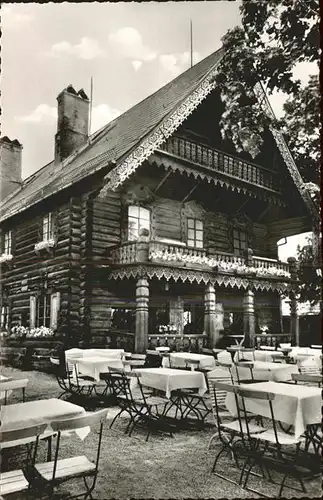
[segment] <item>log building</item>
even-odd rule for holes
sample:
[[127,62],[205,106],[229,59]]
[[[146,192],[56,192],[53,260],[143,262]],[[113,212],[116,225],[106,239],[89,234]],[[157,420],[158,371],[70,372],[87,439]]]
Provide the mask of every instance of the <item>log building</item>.
[[[107,346],[122,345],[139,352],[167,338],[170,343],[184,342],[214,345],[222,329],[245,335],[247,343],[253,344],[264,327],[273,333],[281,332],[280,294],[293,291],[294,263],[285,264],[277,260],[277,242],[280,238],[311,230],[318,216],[283,137],[274,128],[266,130],[262,149],[255,159],[246,152],[238,153],[230,141],[222,139],[219,125],[223,103],[213,80],[223,53],[221,48],[92,135],[88,137],[89,100],[83,90],[77,92],[71,84],[58,95],[58,120],[54,160],[26,179],[21,180],[21,161],[22,147],[17,140],[1,138],[1,280],[2,286],[1,327],[9,329],[16,325],[52,327],[71,345],[85,344]],[[297,336],[297,312],[292,299],[291,333]]]

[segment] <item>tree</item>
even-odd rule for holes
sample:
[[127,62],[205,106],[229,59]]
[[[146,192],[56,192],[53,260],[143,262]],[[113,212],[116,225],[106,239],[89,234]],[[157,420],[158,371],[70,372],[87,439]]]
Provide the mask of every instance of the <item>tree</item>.
[[[301,81],[294,78],[293,71],[299,62],[319,62],[319,2],[315,0],[243,0],[240,9],[242,17],[242,27],[236,27],[228,32],[223,39],[224,55],[221,61],[218,74],[215,78],[220,89],[225,108],[221,118],[222,134],[233,142],[238,151],[246,150],[253,156],[257,155],[263,143],[265,129],[271,125],[280,128],[285,135],[304,180],[318,182],[319,176],[318,155],[319,133],[319,102],[320,96],[317,76],[312,75],[307,86],[302,85]],[[276,90],[285,92],[289,97],[284,107],[286,118],[278,123],[269,113],[265,114],[261,105],[255,95],[254,88],[259,81],[263,83],[266,91],[270,93]]]
[[307,240],[307,244],[302,247],[298,245],[297,249],[298,269],[298,285],[296,291],[299,297],[300,302],[304,302],[309,301],[313,305],[321,302],[322,296],[322,269],[316,266],[313,251],[312,239],[309,237]]

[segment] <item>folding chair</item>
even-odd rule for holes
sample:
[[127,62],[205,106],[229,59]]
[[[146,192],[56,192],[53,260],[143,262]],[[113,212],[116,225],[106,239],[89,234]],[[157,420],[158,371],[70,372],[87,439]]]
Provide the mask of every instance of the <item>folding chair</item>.
[[304,375],[320,375],[321,373],[320,369],[316,360],[309,356],[303,355],[297,355],[297,364],[299,373],[303,374]]
[[12,391],[22,389],[22,401],[25,402],[25,389],[28,384],[28,379],[20,379],[16,380],[10,380],[0,381],[0,392],[5,392],[4,403],[2,404],[6,405],[8,397],[11,392]]
[[[240,361],[238,362],[234,362],[235,372],[237,379],[238,384],[245,383],[250,383],[254,382],[253,371],[254,363],[252,362],[244,362]],[[241,379],[239,373],[239,368],[241,368],[248,369],[250,373],[250,378],[247,378]]]
[[67,371],[66,364],[61,362],[60,360],[56,358],[50,357],[50,361],[52,365],[53,371],[55,375],[57,382],[59,386],[62,390],[63,391],[58,397],[58,399],[64,398],[62,397],[66,395],[72,394],[71,388],[70,379],[68,376]]
[[[31,465],[34,464],[38,446],[39,438],[44,432],[48,424],[41,424],[43,425],[32,426],[14,430],[0,431],[0,437],[1,445],[5,450],[7,443],[16,443],[17,446],[25,442],[31,442],[35,443],[33,457],[31,457]],[[24,474],[22,469],[4,472],[1,472],[0,477],[0,490],[2,497],[10,494],[28,490],[30,489],[30,484]]]
[[[252,428],[254,433],[260,433],[265,432],[266,428],[248,422],[249,414],[247,417],[247,423],[241,416],[241,411],[239,405],[238,396],[239,386],[234,385],[221,382],[211,379],[210,381],[212,388],[212,399],[214,402],[214,414],[216,422],[216,427],[219,439],[222,445],[221,449],[217,454],[213,463],[212,472],[219,477],[228,481],[234,484],[240,484],[225,475],[216,472],[216,468],[218,461],[223,453],[227,451],[233,456],[237,467],[239,468],[238,456],[245,456],[245,449],[247,444],[245,439],[248,429]],[[232,416],[229,420],[224,420],[222,412],[223,408],[223,401],[227,393],[232,393],[234,397],[237,416],[232,422]],[[236,442],[234,440],[238,438]]]
[[[243,355],[246,353],[250,353],[252,358],[252,361],[255,361],[255,349],[253,348],[239,347],[241,348],[237,351],[238,353],[238,360],[236,361],[243,361]],[[250,361],[249,359],[245,361]]]
[[[120,409],[110,424],[110,429],[118,417],[125,412],[129,415],[130,420],[125,431],[130,436],[138,423],[142,422],[148,425],[148,431],[146,439],[147,442],[152,428],[159,430],[166,430],[172,437],[172,430],[170,426],[166,424],[163,418],[166,407],[169,403],[168,399],[161,397],[152,396],[144,391],[140,381],[141,374],[137,372],[127,372],[114,369],[112,371],[112,383]],[[158,412],[158,407],[162,407],[162,413]],[[130,384],[133,379],[134,384]]]
[[[278,431],[273,408],[273,402],[275,398],[275,394],[246,389],[239,386],[238,393],[242,398],[242,407],[245,418],[247,414],[246,403],[248,399],[261,400],[268,402],[271,419],[272,427],[259,434],[254,433],[251,429],[250,424],[246,418],[246,425],[249,444],[249,454],[241,472],[240,480],[240,484],[242,483],[244,474],[246,474],[243,485],[243,488],[263,496],[267,495],[251,488],[247,488],[247,484],[252,470],[255,465],[259,465],[262,470],[265,468],[268,474],[269,481],[280,486],[277,497],[280,497],[286,482],[288,476],[298,480],[301,486],[301,491],[293,486],[288,486],[292,489],[306,493],[305,487],[299,471],[296,466],[299,452],[300,444],[304,442],[305,438],[296,438],[295,436]],[[285,473],[280,484],[274,482],[269,471],[269,467],[275,468],[277,471]],[[291,447],[295,447],[295,453],[290,455]],[[284,452],[284,447],[287,447],[288,454]],[[268,450],[269,454],[265,454]]]
[[[57,434],[56,448],[54,460],[49,462],[35,464],[33,469],[34,479],[31,485],[43,492],[44,488],[48,488],[49,496],[53,496],[55,488],[61,484],[72,479],[81,478],[83,479],[85,487],[84,499],[89,498],[93,499],[92,495],[97,479],[102,439],[102,435],[103,427],[106,422],[108,409],[105,409],[83,416],[60,420],[52,422],[51,427]],[[75,456],[63,459],[59,459],[59,453],[61,436],[63,432],[88,427],[92,428],[99,425],[98,442],[95,460],[91,461],[84,455]],[[79,493],[74,496],[80,496]]]
[[124,366],[128,366],[134,368],[139,368],[144,366],[146,361],[146,354],[135,354],[135,353],[130,355],[130,359],[126,359],[122,360],[122,362]]
[[300,382],[304,385],[314,386],[321,387],[322,383],[322,376],[320,375],[310,374],[304,373],[306,374],[300,373],[292,373],[291,375],[293,380],[296,384]]
[[224,362],[217,360],[215,360],[215,364],[217,367],[221,367],[223,370],[227,372],[229,377],[232,384],[234,384],[233,374],[232,373],[232,369],[233,365],[232,362]]

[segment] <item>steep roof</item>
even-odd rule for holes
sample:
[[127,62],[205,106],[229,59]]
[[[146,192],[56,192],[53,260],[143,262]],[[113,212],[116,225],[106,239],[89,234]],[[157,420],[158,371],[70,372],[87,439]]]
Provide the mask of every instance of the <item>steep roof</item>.
[[[102,190],[102,194],[108,189],[115,189],[120,185],[175,131],[200,103],[216,86],[214,79],[218,65],[224,53],[222,47],[183,73],[153,94],[134,106],[91,136],[87,144],[71,155],[58,165],[53,161],[25,180],[22,186],[0,204],[1,220],[5,220],[50,196],[72,185],[99,170],[106,168],[108,172],[105,176],[106,183]],[[281,133],[277,129],[271,128],[273,137],[285,163],[287,169],[308,210],[317,225],[319,222],[319,216],[290,152]],[[265,112],[273,113],[260,83],[256,92]]]
[[1,220],[6,219],[80,180],[88,176],[96,171],[113,163],[117,163],[133,150],[140,141],[152,131],[156,126],[176,109],[182,101],[194,91],[209,72],[213,70],[223,55],[223,50],[219,49],[180,75],[153,94],[134,106],[92,135],[87,145],[70,156],[59,165],[55,165],[54,160],[26,179],[21,187],[0,204]]

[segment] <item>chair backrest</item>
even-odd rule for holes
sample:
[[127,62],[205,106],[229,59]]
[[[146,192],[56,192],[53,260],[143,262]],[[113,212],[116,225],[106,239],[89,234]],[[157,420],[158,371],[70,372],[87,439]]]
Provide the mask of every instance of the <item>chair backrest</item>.
[[212,400],[212,405],[215,411],[213,409],[213,414],[217,424],[217,429],[221,440],[221,412],[225,407],[225,401],[228,393],[232,393],[234,397],[235,405],[239,421],[240,431],[242,431],[242,427],[240,415],[240,410],[238,404],[238,386],[233,385],[229,383],[216,380],[210,377],[209,379],[211,400]]
[[320,370],[319,365],[316,359],[314,358],[298,355],[297,356],[297,363],[298,369],[301,374],[318,375],[320,375]]
[[146,358],[146,354],[142,354],[132,353],[131,355],[131,359],[133,360],[137,359],[135,360],[145,360]]
[[35,439],[39,436],[44,433],[48,425],[49,424],[45,424],[35,425],[27,427],[22,427],[17,429],[0,431],[0,439],[1,443],[7,442],[9,441],[13,441],[35,437]]
[[161,357],[161,351],[153,350],[151,350],[147,349],[146,352],[147,355]]
[[54,366],[59,366],[59,359],[57,358],[50,357],[50,360],[51,364],[56,365]]
[[279,444],[278,439],[277,427],[272,403],[275,398],[275,394],[268,392],[257,391],[252,389],[248,389],[247,387],[243,387],[239,386],[238,393],[241,398],[242,402],[242,410],[246,427],[248,438],[251,441],[249,425],[250,415],[247,409],[247,399],[267,401],[268,404],[273,427],[274,435],[275,435],[276,443]]
[[[214,408],[216,403],[215,399],[215,395],[216,395],[218,407],[225,408],[225,401],[228,390],[227,392],[224,387],[223,389],[223,385],[231,385],[231,376],[225,377],[216,377],[209,372],[207,375],[207,383],[211,399],[212,405]],[[219,382],[221,385],[221,387],[217,386],[215,382]]]
[[293,380],[297,383],[300,382],[308,383],[312,385],[317,385],[319,388],[322,384],[322,375],[309,374],[297,373],[292,373],[291,375]]
[[243,378],[243,381],[249,380],[253,381],[254,380],[253,373],[254,362],[244,361],[238,361],[233,363],[235,368],[234,372],[236,376],[238,384],[242,383],[241,382],[241,379],[239,371],[239,368],[249,369],[250,375],[250,379],[247,379]]

